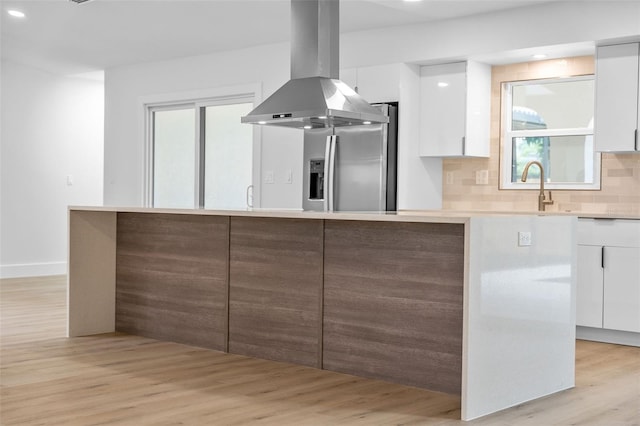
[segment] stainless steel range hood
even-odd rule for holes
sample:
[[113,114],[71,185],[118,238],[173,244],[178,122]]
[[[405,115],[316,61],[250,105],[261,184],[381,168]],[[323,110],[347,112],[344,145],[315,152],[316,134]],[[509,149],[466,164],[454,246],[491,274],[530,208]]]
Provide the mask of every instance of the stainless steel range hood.
[[339,0],[291,0],[291,79],[246,116],[241,118],[241,123],[282,126],[305,129],[346,126],[380,123],[387,123],[388,119],[347,85],[338,79],[339,67]]

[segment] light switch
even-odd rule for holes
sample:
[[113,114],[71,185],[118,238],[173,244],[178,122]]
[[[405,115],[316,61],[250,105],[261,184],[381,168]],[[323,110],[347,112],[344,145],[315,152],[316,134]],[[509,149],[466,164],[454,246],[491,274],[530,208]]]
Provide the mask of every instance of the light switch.
[[68,186],[72,186],[73,184],[73,176],[71,175],[67,175],[66,178],[66,185]]
[[290,169],[289,168],[286,172],[285,183],[287,184],[291,184],[292,182],[292,170]]

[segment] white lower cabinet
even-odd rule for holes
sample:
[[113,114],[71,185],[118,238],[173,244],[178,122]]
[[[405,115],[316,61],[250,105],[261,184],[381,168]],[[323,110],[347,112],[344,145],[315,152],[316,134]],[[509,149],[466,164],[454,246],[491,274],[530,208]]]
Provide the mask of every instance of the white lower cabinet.
[[602,248],[597,246],[578,245],[578,253],[577,282],[578,284],[576,298],[576,321],[577,325],[600,328],[603,326],[603,284],[604,270],[601,266],[601,262]]
[[635,332],[640,332],[640,248],[618,247],[604,247],[604,292],[603,315],[603,328]]
[[576,324],[580,326],[628,332],[640,333],[640,220],[614,220],[580,219],[578,225],[578,258],[576,310]]

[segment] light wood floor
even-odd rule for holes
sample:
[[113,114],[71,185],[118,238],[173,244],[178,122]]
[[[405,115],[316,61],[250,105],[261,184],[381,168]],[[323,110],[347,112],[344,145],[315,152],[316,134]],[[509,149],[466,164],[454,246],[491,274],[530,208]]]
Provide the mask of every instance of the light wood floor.
[[452,396],[304,367],[260,360],[122,334],[114,334],[65,339],[66,315],[65,277],[42,278],[1,280],[1,375],[0,424],[5,425],[268,425],[547,425],[640,425],[640,349],[582,341],[577,342],[577,384],[576,388],[467,423],[459,421],[459,399]]

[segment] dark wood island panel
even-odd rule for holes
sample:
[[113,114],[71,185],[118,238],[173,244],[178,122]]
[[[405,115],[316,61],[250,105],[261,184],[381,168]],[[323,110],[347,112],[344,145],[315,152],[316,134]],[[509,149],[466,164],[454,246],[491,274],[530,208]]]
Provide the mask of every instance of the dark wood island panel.
[[463,316],[464,245],[464,224],[451,224],[325,221],[323,368],[340,372],[390,381],[453,394],[461,395]]
[[323,220],[240,217],[232,217],[230,225],[230,278],[229,301],[229,352],[255,357],[312,366],[320,367],[321,346],[323,253]]
[[229,218],[225,216],[207,216],[151,213],[118,213],[117,223],[116,276],[116,331],[225,351],[227,346],[228,316],[227,304],[228,276]]

